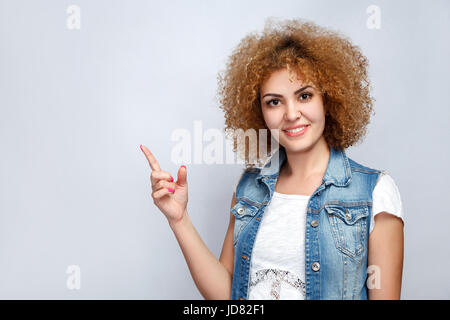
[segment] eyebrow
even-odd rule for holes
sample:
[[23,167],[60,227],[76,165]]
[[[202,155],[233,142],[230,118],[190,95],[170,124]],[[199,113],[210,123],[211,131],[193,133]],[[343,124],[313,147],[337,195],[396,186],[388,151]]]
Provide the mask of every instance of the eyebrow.
[[[305,86],[301,88],[294,92],[295,95],[301,92],[310,87],[312,88],[312,86],[310,85],[306,85],[308,86]],[[268,93],[264,95],[263,98],[266,96],[268,96],[283,97],[282,95],[273,93]]]

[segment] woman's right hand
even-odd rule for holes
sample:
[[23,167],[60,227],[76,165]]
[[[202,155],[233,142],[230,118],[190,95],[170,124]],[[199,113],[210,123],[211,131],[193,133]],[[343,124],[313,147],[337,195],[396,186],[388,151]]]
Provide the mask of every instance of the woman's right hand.
[[152,170],[150,177],[152,188],[152,194],[153,202],[166,217],[170,225],[173,225],[183,219],[186,214],[186,210],[188,199],[188,187],[186,178],[187,174],[186,167],[182,165],[179,169],[177,175],[177,180],[175,183],[169,173],[161,170],[157,161],[149,149],[142,145],[141,144],[141,149],[145,155],[149,163]]

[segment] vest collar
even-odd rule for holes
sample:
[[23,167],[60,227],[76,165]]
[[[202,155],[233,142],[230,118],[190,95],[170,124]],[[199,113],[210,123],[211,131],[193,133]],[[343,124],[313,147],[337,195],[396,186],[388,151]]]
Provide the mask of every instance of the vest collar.
[[[351,180],[351,171],[349,161],[344,150],[341,150],[330,147],[330,155],[327,168],[322,181],[326,184],[333,184],[340,187],[346,186]],[[287,158],[284,146],[280,146],[260,170],[256,179],[258,180],[265,179],[277,180],[279,174],[279,170],[287,159]]]

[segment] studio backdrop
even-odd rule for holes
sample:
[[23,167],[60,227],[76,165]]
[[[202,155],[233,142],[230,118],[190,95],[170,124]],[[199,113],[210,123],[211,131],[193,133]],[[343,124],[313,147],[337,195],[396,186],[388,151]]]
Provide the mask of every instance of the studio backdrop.
[[[450,2],[445,0],[423,1],[307,1],[293,0],[265,1],[136,1],[79,0],[63,1],[0,0],[0,299],[202,299],[192,279],[179,246],[165,218],[151,200],[150,168],[138,145],[143,144],[152,151],[162,168],[175,176],[180,165],[188,167],[189,198],[188,209],[193,223],[210,250],[219,257],[229,221],[231,197],[244,167],[229,150],[224,131],[224,116],[217,98],[218,74],[224,69],[228,57],[245,34],[262,29],[267,19],[304,19],[345,34],[368,58],[375,112],[363,142],[346,150],[348,156],[370,167],[387,170],[395,180],[401,193],[404,213],[405,246],[402,288],[402,299],[450,299],[449,206],[445,204],[449,194],[449,134],[450,105],[449,58]],[[223,153],[211,158],[206,150],[211,139],[219,136],[223,144]],[[180,158],[177,147],[179,136],[190,137],[189,153]]]

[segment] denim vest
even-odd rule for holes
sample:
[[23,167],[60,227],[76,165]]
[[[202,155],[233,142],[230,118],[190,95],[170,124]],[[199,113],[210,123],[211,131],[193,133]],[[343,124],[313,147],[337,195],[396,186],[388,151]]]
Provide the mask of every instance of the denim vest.
[[[366,285],[369,229],[372,207],[372,193],[381,171],[362,166],[346,156],[345,151],[336,149],[330,147],[330,158],[321,184],[310,197],[307,208],[305,235],[305,266],[306,300],[323,299],[327,300],[356,299],[368,299],[368,294]],[[244,171],[236,188],[236,203],[231,209],[235,219],[233,238],[233,245],[235,250],[231,300],[248,299],[249,275],[253,247],[258,229],[265,211],[271,200],[280,169],[286,159],[285,147],[280,146],[263,168],[252,168]]]

